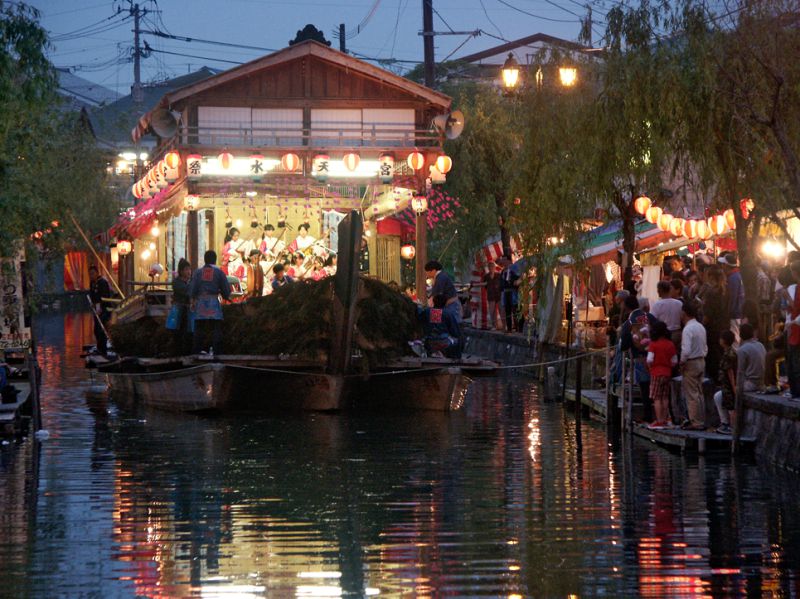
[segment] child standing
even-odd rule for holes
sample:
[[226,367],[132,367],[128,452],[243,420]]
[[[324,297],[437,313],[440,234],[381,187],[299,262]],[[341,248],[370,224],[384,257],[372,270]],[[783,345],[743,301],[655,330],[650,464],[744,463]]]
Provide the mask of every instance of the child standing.
[[650,342],[647,348],[647,364],[651,375],[650,392],[650,398],[653,402],[656,420],[648,427],[653,428],[664,428],[669,426],[668,405],[670,394],[670,381],[672,377],[672,372],[678,361],[676,348],[670,337],[666,323],[657,320],[650,328]]
[[714,395],[714,401],[720,418],[721,424],[715,431],[722,434],[732,434],[730,423],[731,412],[735,405],[736,374],[737,368],[737,353],[733,347],[735,340],[734,332],[726,330],[719,335],[719,343],[723,350],[719,366],[718,381],[720,388]]

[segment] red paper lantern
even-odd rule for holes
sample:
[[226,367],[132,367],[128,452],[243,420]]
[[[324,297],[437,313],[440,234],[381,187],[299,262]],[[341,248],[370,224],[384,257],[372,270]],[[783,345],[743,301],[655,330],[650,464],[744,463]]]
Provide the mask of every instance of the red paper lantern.
[[421,170],[424,166],[425,162],[425,157],[421,152],[415,151],[408,155],[407,162],[408,166],[415,171]]
[[300,164],[300,159],[297,154],[291,153],[286,153],[281,158],[281,166],[284,171],[289,172],[293,172],[297,170]]
[[646,220],[652,224],[656,224],[663,213],[663,211],[660,207],[654,206],[650,206],[646,211],[645,216]]
[[674,217],[670,223],[670,232],[673,236],[677,237],[681,236],[683,231],[684,219],[678,217]]
[[645,215],[648,209],[651,207],[652,203],[649,197],[645,196],[640,196],[634,200],[634,207],[637,212],[642,215]]
[[119,256],[124,256],[132,252],[132,242],[128,240],[119,240],[116,245]]
[[659,229],[665,232],[670,231],[670,225],[673,218],[672,214],[666,213],[662,213],[658,220],[657,225]]
[[138,181],[132,185],[131,191],[132,195],[137,199],[141,199],[143,194],[142,188],[141,185],[141,181]]
[[439,171],[443,174],[447,173],[451,170],[452,166],[452,160],[449,156],[445,155],[439,155],[436,161],[436,166]]
[[223,152],[218,156],[218,160],[220,167],[224,170],[229,170],[233,164],[234,158],[232,154],[228,152]]
[[745,220],[749,218],[750,214],[754,208],[754,200],[747,198],[740,200],[740,208],[742,216]]
[[348,171],[353,172],[357,169],[360,162],[360,156],[356,153],[351,152],[344,155],[342,160],[345,167]]
[[181,163],[181,159],[179,153],[175,151],[171,151],[166,154],[164,158],[164,161],[168,168],[173,169],[177,169]]

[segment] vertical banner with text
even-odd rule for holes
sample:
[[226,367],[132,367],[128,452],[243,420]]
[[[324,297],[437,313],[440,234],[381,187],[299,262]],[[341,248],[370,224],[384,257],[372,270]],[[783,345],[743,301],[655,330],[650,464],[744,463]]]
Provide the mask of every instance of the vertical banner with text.
[[25,320],[25,303],[22,271],[24,260],[24,251],[20,248],[15,253],[14,258],[0,258],[0,350],[14,350],[27,349],[31,347],[31,331]]

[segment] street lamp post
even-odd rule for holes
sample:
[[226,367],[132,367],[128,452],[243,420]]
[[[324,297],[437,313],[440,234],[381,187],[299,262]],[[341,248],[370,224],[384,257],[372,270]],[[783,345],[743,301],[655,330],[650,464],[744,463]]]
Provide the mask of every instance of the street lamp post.
[[417,295],[418,299],[424,304],[426,303],[426,277],[424,266],[427,261],[427,212],[428,204],[426,196],[417,196],[412,199],[411,204],[416,216],[416,273],[415,282]]
[[514,57],[512,53],[509,53],[507,58],[504,63],[501,72],[502,82],[506,93],[512,93],[519,86],[520,67],[519,63]]

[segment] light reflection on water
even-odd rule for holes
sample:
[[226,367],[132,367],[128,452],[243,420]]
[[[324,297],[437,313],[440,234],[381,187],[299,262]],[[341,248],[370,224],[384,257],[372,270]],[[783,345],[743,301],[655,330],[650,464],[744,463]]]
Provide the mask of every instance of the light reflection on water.
[[37,450],[30,441],[0,453],[0,595],[22,596],[265,597],[406,596],[634,596],[796,595],[800,537],[797,477],[752,464],[675,456],[638,442],[627,452],[608,453],[603,428],[585,423],[582,453],[576,447],[573,421],[558,404],[543,404],[530,380],[478,379],[470,391],[464,411],[455,414],[242,416],[203,418],[151,412],[129,413],[83,395],[91,382],[78,357],[79,346],[92,335],[83,317],[50,318],[41,332],[45,385],[43,409],[51,438]]

